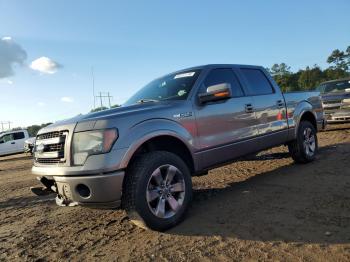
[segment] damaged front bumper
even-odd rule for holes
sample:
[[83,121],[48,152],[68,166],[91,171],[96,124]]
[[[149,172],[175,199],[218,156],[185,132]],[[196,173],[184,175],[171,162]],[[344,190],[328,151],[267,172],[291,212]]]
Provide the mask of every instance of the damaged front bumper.
[[47,176],[39,177],[39,179],[46,188],[51,190],[57,194],[56,201],[57,204],[63,206],[84,205],[102,208],[114,208],[119,207],[121,203],[122,187],[125,171],[117,171],[103,174],[76,176]]

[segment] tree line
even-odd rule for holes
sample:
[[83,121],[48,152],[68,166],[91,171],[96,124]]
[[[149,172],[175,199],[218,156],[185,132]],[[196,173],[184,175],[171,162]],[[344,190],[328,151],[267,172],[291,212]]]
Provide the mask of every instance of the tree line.
[[266,68],[274,78],[277,83],[281,88],[283,92],[312,90],[316,88],[319,84],[325,81],[337,79],[342,78],[350,77],[350,46],[348,46],[344,52],[338,49],[334,50],[328,57],[326,61],[329,65],[329,67],[323,70],[316,64],[312,66],[308,66],[307,65],[305,69],[301,69],[296,72],[292,72],[290,67],[285,63],[275,64],[270,68]]

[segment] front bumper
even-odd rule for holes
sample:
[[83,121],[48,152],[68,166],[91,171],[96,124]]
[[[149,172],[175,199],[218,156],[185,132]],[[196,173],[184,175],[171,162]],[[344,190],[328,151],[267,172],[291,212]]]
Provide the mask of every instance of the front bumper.
[[81,205],[87,205],[95,207],[107,207],[112,208],[119,207],[121,202],[122,186],[125,173],[124,171],[110,172],[112,173],[94,175],[80,176],[44,176],[53,184],[53,188],[61,199],[66,203],[77,203]]

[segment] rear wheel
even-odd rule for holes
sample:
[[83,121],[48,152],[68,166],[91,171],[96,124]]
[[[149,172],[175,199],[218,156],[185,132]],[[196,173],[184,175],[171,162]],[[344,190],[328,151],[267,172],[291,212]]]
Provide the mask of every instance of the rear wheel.
[[174,226],[182,221],[185,215],[192,197],[192,183],[189,169],[183,161],[177,155],[163,151],[154,151],[140,156],[133,162],[127,172],[123,191],[122,204],[131,220],[137,225],[143,227],[147,227],[154,230],[163,231]]
[[317,134],[315,127],[308,121],[302,121],[299,126],[297,136],[295,140],[288,144],[289,151],[294,161],[298,163],[306,163],[310,162],[314,160],[318,149],[318,145]]

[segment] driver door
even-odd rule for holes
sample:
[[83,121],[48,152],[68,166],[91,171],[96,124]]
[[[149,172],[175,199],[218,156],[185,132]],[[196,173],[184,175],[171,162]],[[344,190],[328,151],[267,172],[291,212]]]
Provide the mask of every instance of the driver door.
[[15,142],[13,138],[13,134],[7,134],[0,138],[0,155],[2,155],[11,154],[16,152],[16,146]]

